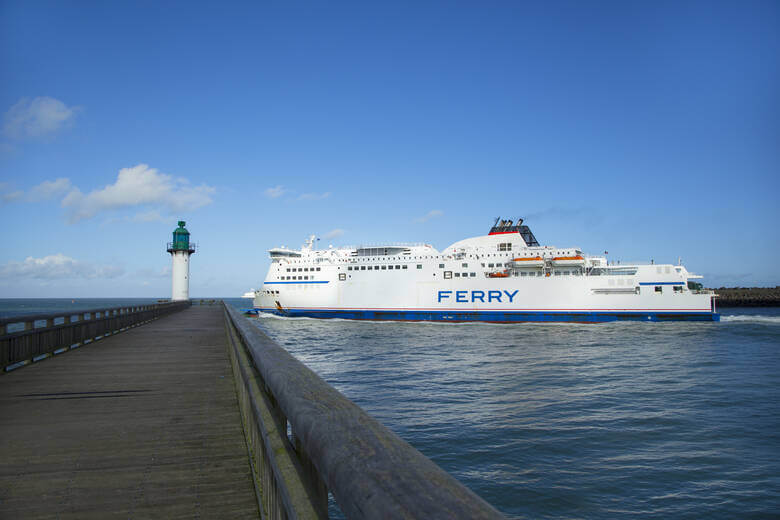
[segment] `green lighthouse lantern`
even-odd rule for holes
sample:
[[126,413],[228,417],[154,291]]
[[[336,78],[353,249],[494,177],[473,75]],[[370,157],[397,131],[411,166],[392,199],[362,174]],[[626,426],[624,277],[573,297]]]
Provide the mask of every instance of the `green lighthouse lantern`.
[[195,250],[194,245],[190,244],[189,237],[190,239],[190,234],[185,227],[186,221],[179,221],[177,226],[180,226],[173,231],[173,238],[168,248],[168,252],[179,251],[186,251],[192,254]]

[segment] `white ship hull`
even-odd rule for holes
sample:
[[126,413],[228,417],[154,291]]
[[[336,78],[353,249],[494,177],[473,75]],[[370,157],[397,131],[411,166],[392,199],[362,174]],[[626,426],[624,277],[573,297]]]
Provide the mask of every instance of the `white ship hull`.
[[[718,320],[712,292],[689,288],[689,278],[695,278],[683,266],[646,264],[613,266],[600,257],[584,257],[583,262],[555,261],[580,250],[527,245],[519,233],[497,232],[456,243],[441,253],[429,246],[312,250],[311,246],[298,250],[271,249],[272,263],[263,285],[254,298],[254,310],[288,316],[383,320],[467,321],[509,322],[546,321],[597,322],[620,320]],[[516,267],[513,256],[530,251],[546,258],[544,267]]]

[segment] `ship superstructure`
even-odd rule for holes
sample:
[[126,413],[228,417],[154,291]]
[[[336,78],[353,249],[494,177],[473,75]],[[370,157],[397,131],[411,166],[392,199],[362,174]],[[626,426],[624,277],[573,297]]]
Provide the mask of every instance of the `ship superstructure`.
[[254,307],[256,311],[291,316],[377,320],[474,321],[503,322],[549,321],[597,322],[621,320],[718,320],[714,294],[692,281],[701,277],[688,272],[684,266],[668,264],[611,265],[605,256],[586,255],[577,247],[562,248],[541,245],[523,221],[502,220],[498,218],[487,235],[460,240],[440,252],[429,244],[392,244],[316,249],[314,235],[298,250],[281,247],[269,250],[271,265],[261,288],[255,292]]

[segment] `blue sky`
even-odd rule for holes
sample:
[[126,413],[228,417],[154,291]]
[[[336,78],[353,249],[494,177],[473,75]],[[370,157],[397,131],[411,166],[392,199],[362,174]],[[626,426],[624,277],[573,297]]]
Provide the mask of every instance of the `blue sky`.
[[169,256],[164,249],[177,220],[183,219],[200,249],[192,260],[191,296],[235,296],[259,284],[268,268],[267,249],[278,245],[299,246],[310,232],[322,237],[320,246],[401,241],[430,243],[440,249],[457,240],[486,233],[495,217],[524,217],[542,244],[576,247],[624,261],[676,262],[679,257],[710,286],[780,286],[776,260],[780,254],[778,195],[780,167],[780,4],[776,2],[256,2],[220,4],[191,2],[4,2],[0,2],[0,230],[0,297],[170,296]]

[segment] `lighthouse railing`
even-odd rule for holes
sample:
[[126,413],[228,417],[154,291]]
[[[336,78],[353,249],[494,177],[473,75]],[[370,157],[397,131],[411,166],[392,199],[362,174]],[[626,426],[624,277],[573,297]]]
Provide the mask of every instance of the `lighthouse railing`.
[[328,518],[331,495],[335,504],[347,518],[504,518],[501,514],[425,456],[369,415],[277,344],[231,306],[224,305],[228,344],[256,492],[263,518],[279,519],[298,518]]
[[0,374],[57,355],[154,320],[190,306],[190,301],[173,302],[80,310],[69,310],[51,314],[39,314],[0,318]]

